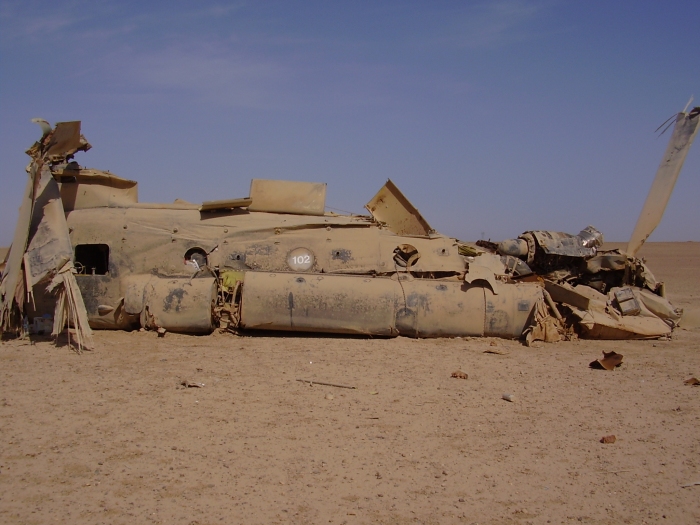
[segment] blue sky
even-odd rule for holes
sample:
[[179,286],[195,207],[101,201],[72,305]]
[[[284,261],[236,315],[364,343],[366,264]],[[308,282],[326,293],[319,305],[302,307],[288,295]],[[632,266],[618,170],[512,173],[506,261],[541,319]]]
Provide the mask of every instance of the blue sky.
[[[94,149],[75,158],[81,164],[139,181],[140,201],[170,202],[179,197],[193,202],[247,196],[251,177],[327,182],[329,207],[359,213],[387,178],[392,179],[438,231],[466,240],[511,238],[531,228],[576,232],[591,223],[610,240],[628,240],[669,138],[653,131],[695,95],[700,106],[699,32],[700,2],[688,1],[386,1],[129,2],[0,0],[0,180],[0,246],[11,242],[28,159],[24,152],[41,134],[30,118],[41,117],[50,121],[83,120],[83,132]],[[700,143],[691,150],[664,219],[650,240],[700,241]]]

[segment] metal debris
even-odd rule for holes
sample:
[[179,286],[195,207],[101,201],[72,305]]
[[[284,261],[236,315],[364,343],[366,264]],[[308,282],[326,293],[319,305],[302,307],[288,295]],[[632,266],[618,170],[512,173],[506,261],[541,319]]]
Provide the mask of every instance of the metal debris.
[[613,351],[610,352],[604,352],[604,357],[600,359],[594,361],[589,364],[590,367],[596,369],[604,369],[610,371],[617,367],[621,365],[624,356]]
[[324,382],[310,380],[300,379],[296,379],[296,381],[307,383],[311,386],[316,385],[328,386],[340,388],[352,389],[356,389],[356,387],[355,386],[351,386],[339,384]]

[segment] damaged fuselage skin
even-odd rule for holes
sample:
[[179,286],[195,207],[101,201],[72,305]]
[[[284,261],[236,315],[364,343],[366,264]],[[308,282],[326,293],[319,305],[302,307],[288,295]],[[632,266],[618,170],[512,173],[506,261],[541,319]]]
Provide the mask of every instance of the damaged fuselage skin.
[[[82,169],[65,169],[58,173],[70,236],[75,252],[76,278],[82,293],[91,327],[104,329],[161,328],[173,331],[206,333],[221,325],[231,328],[341,333],[392,336],[405,335],[424,337],[486,335],[516,338],[522,334],[543,291],[540,284],[513,283],[501,288],[494,278],[495,292],[487,281],[464,282],[467,258],[459,253],[460,242],[427,230],[401,236],[371,217],[317,214],[253,211],[241,208],[201,210],[208,205],[127,203],[115,188],[109,198],[121,202],[97,206],[87,197],[95,185]],[[251,201],[277,210],[291,209],[289,193],[277,200],[255,193]],[[309,198],[310,185],[295,182],[297,212]],[[69,203],[68,195],[80,195],[86,203]],[[106,178],[96,182],[102,192]],[[495,265],[500,258],[486,254]]]
[[[390,180],[366,206],[369,216],[341,215],[325,212],[326,184],[253,179],[249,197],[193,204],[181,200],[171,204],[139,203],[137,183],[102,171],[83,168],[73,161],[73,153],[91,148],[79,133],[80,122],[60,123],[28,151],[32,159],[24,219],[18,226],[0,287],[0,320],[4,332],[17,332],[18,319],[50,316],[60,308],[45,285],[58,274],[73,273],[80,293],[72,314],[79,324],[81,311],[92,329],[155,329],[204,334],[216,330],[268,330],[421,337],[489,336],[554,341],[574,335],[609,338],[668,336],[681,315],[663,298],[663,286],[656,282],[642,261],[620,252],[599,252],[603,235],[590,226],[576,236],[557,232],[528,232],[511,241],[472,245],[436,233]],[[697,129],[697,113],[679,113],[677,119],[691,131],[686,151]],[[64,327],[63,317],[58,316],[53,335]],[[65,278],[65,289],[71,291],[71,279]]]

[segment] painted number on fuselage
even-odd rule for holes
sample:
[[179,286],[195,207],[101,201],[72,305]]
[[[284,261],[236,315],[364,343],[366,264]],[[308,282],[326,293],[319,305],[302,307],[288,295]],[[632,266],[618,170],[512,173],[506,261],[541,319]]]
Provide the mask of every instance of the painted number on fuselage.
[[297,248],[290,252],[287,258],[287,264],[292,271],[306,271],[311,269],[314,264],[314,255],[308,248]]

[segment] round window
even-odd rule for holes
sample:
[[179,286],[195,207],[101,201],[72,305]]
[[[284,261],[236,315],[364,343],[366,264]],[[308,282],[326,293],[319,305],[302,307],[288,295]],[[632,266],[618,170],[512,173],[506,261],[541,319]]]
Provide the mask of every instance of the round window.
[[313,266],[315,261],[313,253],[308,248],[298,248],[293,250],[288,254],[287,263],[289,268],[294,271],[309,271]]

